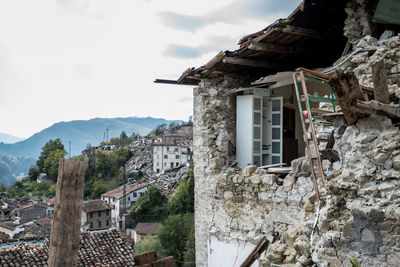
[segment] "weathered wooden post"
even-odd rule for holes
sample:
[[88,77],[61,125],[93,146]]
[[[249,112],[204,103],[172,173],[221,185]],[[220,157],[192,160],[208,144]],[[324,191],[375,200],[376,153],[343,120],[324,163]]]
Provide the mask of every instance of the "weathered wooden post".
[[72,266],[72,267],[77,265],[79,243],[80,241],[80,228],[85,174],[86,168],[86,164],[85,162],[62,159],[60,159],[59,165],[58,178],[56,188],[56,194],[54,215],[49,248],[49,255],[48,266],[51,267]]
[[390,97],[388,89],[387,79],[387,75],[384,61],[382,60],[377,62],[372,66],[372,75],[374,87],[374,99],[379,102],[386,104],[390,104]]

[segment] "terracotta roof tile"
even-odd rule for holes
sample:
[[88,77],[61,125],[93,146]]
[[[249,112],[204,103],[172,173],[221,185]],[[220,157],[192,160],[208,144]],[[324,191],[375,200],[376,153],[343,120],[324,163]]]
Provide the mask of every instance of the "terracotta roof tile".
[[135,231],[139,234],[156,234],[161,225],[161,223],[138,223],[134,230]]
[[[114,189],[101,195],[103,197],[113,197],[119,199],[123,197],[123,186],[121,186],[119,187]],[[125,195],[126,195],[132,192],[143,188],[150,185],[150,183],[141,183],[143,184],[133,185],[127,184],[126,187],[125,191]]]
[[[125,240],[118,231],[117,229],[112,230],[82,233],[78,253],[78,266],[134,266],[134,255],[133,247],[128,243]],[[10,248],[2,249],[0,247],[0,266],[47,266],[48,256],[48,239],[41,245],[29,245],[25,243]]]
[[107,204],[105,201],[98,199],[94,200],[91,200],[83,202],[82,206],[82,210],[86,212],[92,212],[106,210],[111,210],[112,208],[112,206]]

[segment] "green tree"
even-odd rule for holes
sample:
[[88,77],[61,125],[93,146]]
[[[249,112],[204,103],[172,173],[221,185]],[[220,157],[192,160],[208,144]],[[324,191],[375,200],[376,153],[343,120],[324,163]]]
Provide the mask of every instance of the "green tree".
[[56,192],[56,184],[52,184],[54,185],[51,185],[48,191],[49,191],[49,195],[51,196],[55,196]]
[[120,139],[127,139],[128,137],[125,132],[126,131],[122,131],[120,135]]
[[162,247],[159,239],[155,236],[147,236],[145,240],[139,241],[137,244],[136,243],[134,248],[137,255],[140,254],[150,251],[154,250],[157,251],[157,254],[159,258],[161,258],[166,256],[168,256],[163,254]]
[[29,180],[32,181],[36,180],[39,174],[39,170],[37,166],[36,165],[31,167],[30,168],[28,174]]
[[158,222],[163,220],[166,216],[166,212],[165,203],[167,202],[167,198],[162,194],[161,190],[156,187],[152,186],[147,190],[146,195],[141,197],[131,206],[129,214],[133,219],[134,222],[142,221],[143,222]]
[[176,261],[185,261],[184,256],[187,250],[186,245],[190,234],[194,225],[194,218],[193,214],[186,214],[184,215],[178,214],[176,215],[172,215],[167,218],[164,225],[160,228],[157,235],[163,248],[164,254],[168,255],[173,256]]
[[59,160],[64,157],[67,153],[64,146],[59,138],[53,140],[49,140],[42,148],[42,150],[38,160],[37,160],[36,164],[38,168],[39,172],[43,172],[49,175],[50,178],[57,179]]
[[177,214],[194,213],[194,179],[193,164],[189,169],[187,179],[182,179],[175,194],[170,197],[167,204],[168,214],[172,215],[173,214]]

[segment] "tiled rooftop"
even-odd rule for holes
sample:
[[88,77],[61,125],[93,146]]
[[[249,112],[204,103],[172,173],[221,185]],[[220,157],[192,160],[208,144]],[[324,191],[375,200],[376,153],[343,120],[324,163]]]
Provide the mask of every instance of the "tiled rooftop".
[[[103,197],[113,197],[119,199],[123,197],[124,196],[123,191],[123,186],[121,186],[119,187],[114,189],[101,195]],[[143,184],[133,185],[127,184],[126,187],[125,191],[125,195],[150,185],[150,183],[141,183]]]
[[106,202],[100,199],[94,199],[96,200],[91,200],[83,202],[82,206],[82,210],[86,212],[92,212],[106,210],[111,210],[112,208],[112,206],[107,204]]
[[161,225],[160,223],[138,223],[134,230],[139,234],[156,234],[158,230]]
[[[133,248],[116,229],[112,230],[82,233],[78,253],[78,266],[134,266],[134,255]],[[43,245],[32,245],[22,244],[6,249],[0,249],[0,266],[47,266],[48,256],[48,241]]]

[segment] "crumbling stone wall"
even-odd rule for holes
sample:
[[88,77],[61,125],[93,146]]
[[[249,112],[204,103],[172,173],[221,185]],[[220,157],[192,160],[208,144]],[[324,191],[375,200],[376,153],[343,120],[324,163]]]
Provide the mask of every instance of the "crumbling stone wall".
[[[348,16],[345,21],[344,34],[352,45],[352,49],[344,56],[337,61],[334,65],[340,65],[338,69],[345,71],[353,71],[358,79],[361,85],[373,88],[372,73],[372,67],[374,63],[383,60],[385,64],[387,72],[389,88],[389,93],[393,96],[400,98],[400,36],[391,31],[387,30],[382,33],[374,32],[374,24],[370,22],[372,21],[370,6],[368,6],[366,0],[362,6],[354,1],[348,3],[345,9]],[[349,59],[348,55],[355,52]],[[347,61],[343,62],[346,58]]]
[[207,266],[208,258],[207,247],[212,237],[225,242],[240,240],[255,244],[264,236],[272,237],[274,233],[282,234],[291,229],[296,225],[306,220],[306,213],[302,207],[313,194],[312,182],[309,176],[310,166],[303,158],[293,162],[295,171],[284,180],[275,175],[269,174],[255,166],[250,166],[241,171],[235,167],[236,96],[226,94],[230,89],[238,87],[243,82],[232,77],[226,77],[223,81],[219,79],[203,81],[194,90],[194,133],[193,148],[194,154],[195,196],[196,258],[197,266]]
[[195,185],[195,216],[196,260],[199,266],[207,266],[207,247],[208,233],[212,224],[215,214],[212,200],[216,190],[217,176],[223,166],[230,163],[234,154],[235,134],[235,125],[236,105],[233,97],[225,95],[227,88],[233,87],[240,82],[228,77],[224,83],[222,79],[209,80],[200,82],[199,87],[194,89],[194,107],[193,150]]
[[344,266],[349,265],[349,258],[357,258],[363,266],[400,266],[400,209],[399,205],[400,199],[400,129],[393,126],[391,120],[380,116],[373,116],[361,120],[355,125],[347,127],[342,135],[336,137],[341,140],[337,149],[342,151],[342,167],[328,177],[327,193],[324,197],[324,205],[321,209],[317,226],[318,230],[312,244],[312,259],[319,266]]

